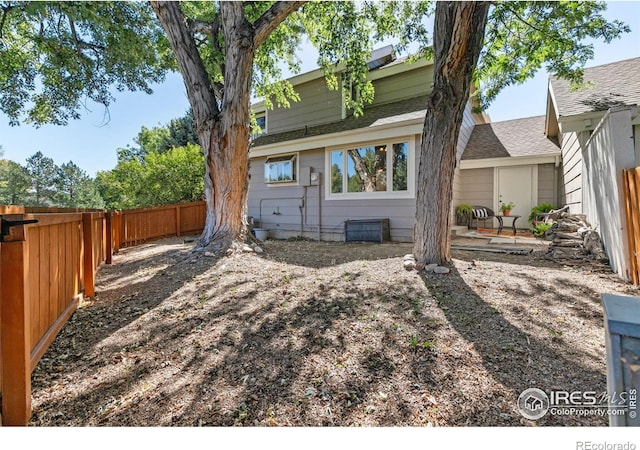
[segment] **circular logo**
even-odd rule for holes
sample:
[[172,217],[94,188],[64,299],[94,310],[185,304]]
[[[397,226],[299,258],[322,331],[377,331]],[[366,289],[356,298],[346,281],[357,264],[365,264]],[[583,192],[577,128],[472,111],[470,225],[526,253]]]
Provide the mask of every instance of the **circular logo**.
[[518,408],[521,414],[526,418],[532,420],[536,420],[541,418],[549,411],[549,398],[545,392],[537,388],[529,388],[521,393],[518,399]]

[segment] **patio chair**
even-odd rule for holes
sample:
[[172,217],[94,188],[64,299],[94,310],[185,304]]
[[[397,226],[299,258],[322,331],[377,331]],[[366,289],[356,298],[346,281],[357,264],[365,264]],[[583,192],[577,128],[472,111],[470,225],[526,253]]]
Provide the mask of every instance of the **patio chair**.
[[479,220],[483,220],[483,227],[487,228],[486,227],[486,220],[492,219],[496,216],[493,210],[487,207],[483,206],[479,206],[475,205],[476,206],[472,206],[472,225],[475,218],[476,222],[476,230],[478,227]]

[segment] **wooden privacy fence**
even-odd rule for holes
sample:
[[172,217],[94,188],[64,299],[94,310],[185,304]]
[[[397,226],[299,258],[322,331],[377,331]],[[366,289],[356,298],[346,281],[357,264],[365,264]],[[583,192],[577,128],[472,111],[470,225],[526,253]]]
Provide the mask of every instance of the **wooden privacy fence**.
[[200,232],[204,229],[206,213],[206,201],[169,205],[151,208],[125,210],[115,213],[114,219],[117,236],[117,248],[137,245],[150,240],[173,236],[178,236]]
[[631,280],[634,285],[640,285],[640,168],[623,170],[623,183],[627,222],[627,231],[630,262],[630,276]]
[[2,425],[27,425],[31,415],[31,373],[44,353],[77,307],[83,296],[91,297],[95,296],[95,276],[101,263],[111,264],[113,253],[124,247],[137,245],[150,240],[199,232],[204,228],[206,210],[205,201],[149,208],[112,212],[100,210],[74,210],[55,208],[36,208],[20,206],[0,206],[0,216],[3,226],[0,242],[0,392],[2,396]]
[[[0,387],[2,395],[2,425],[26,425],[31,415],[31,373],[42,356],[78,305],[82,296],[94,296],[94,275],[102,262],[111,262],[112,240],[107,238],[111,212],[89,212],[85,213],[29,214],[2,214],[3,234],[0,244]],[[22,224],[34,220],[38,223]]]

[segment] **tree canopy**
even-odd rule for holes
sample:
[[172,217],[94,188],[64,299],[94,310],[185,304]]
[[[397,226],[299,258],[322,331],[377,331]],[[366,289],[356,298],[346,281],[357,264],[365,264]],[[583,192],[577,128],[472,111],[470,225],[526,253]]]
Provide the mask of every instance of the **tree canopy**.
[[145,154],[143,158],[121,159],[113,170],[97,172],[96,179],[98,189],[105,201],[108,208],[121,209],[144,207],[174,203],[203,200],[204,182],[204,161],[202,150],[199,146],[189,143],[184,146],[171,148],[165,151],[152,150]]
[[166,40],[149,5],[145,2],[112,1],[108,2],[40,2],[0,1],[0,110],[7,114],[12,125],[17,125],[22,120],[37,126],[47,123],[64,125],[71,119],[78,119],[87,99],[108,106],[113,99],[112,89],[151,92],[150,84],[162,81],[166,70],[171,67]]

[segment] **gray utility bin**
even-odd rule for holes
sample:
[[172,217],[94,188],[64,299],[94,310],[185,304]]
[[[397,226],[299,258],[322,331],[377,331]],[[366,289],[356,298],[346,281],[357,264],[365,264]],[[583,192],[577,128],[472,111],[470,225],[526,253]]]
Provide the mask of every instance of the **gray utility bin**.
[[345,242],[357,242],[361,241],[370,242],[376,242],[381,243],[390,241],[390,226],[388,217],[381,219],[371,219],[349,220],[345,221]]
[[640,298],[606,294],[602,294],[604,312],[607,361],[607,387],[610,398],[620,398],[620,393],[625,393],[627,398],[625,403],[627,407],[625,414],[609,416],[609,426],[640,426],[640,419],[638,415],[638,409],[637,396],[640,389]]

